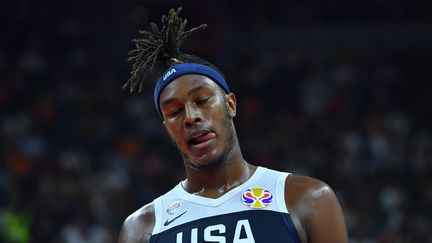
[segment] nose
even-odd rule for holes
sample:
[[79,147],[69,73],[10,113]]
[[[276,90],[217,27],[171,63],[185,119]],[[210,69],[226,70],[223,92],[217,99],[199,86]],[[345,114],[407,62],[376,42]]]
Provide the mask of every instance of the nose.
[[202,121],[201,113],[194,104],[188,103],[185,106],[185,112],[184,125],[188,127],[200,122]]

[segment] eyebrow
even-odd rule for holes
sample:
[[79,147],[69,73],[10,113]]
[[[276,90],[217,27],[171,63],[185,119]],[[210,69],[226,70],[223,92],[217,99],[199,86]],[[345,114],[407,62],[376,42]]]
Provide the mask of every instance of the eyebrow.
[[[212,87],[211,85],[207,83],[203,83],[203,84],[193,88],[187,92],[187,95],[190,95],[202,89],[206,88],[210,88]],[[162,107],[162,106],[167,104],[177,99],[175,98],[169,98],[167,99],[162,101],[160,106]]]
[[213,86],[209,85],[211,84],[205,83],[201,85],[194,88],[193,88],[187,92],[187,95],[190,95],[195,92],[202,89],[206,88],[210,88]]

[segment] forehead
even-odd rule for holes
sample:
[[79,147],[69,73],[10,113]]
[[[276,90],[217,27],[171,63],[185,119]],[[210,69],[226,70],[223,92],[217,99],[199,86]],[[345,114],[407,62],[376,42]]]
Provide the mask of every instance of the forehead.
[[183,97],[189,95],[191,91],[194,91],[202,88],[218,90],[219,86],[215,82],[209,78],[205,76],[197,74],[188,74],[179,77],[166,86],[162,92],[159,99],[161,102],[167,99]]

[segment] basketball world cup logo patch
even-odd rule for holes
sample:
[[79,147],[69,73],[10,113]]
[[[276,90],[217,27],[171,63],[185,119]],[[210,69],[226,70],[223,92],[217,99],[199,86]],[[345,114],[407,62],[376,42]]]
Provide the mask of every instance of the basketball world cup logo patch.
[[267,190],[263,188],[255,187],[247,189],[242,196],[242,200],[245,205],[250,208],[264,208],[268,206],[272,203],[273,197],[273,195]]

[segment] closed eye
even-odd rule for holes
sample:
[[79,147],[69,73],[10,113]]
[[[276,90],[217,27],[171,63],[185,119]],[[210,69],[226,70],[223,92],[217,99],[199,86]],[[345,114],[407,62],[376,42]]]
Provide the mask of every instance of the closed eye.
[[205,104],[210,98],[211,97],[203,97],[205,98],[200,98],[195,101],[196,104],[199,105]]
[[181,111],[181,109],[179,108],[175,108],[177,109],[172,109],[168,112],[168,116],[170,117],[174,117],[180,113]]

